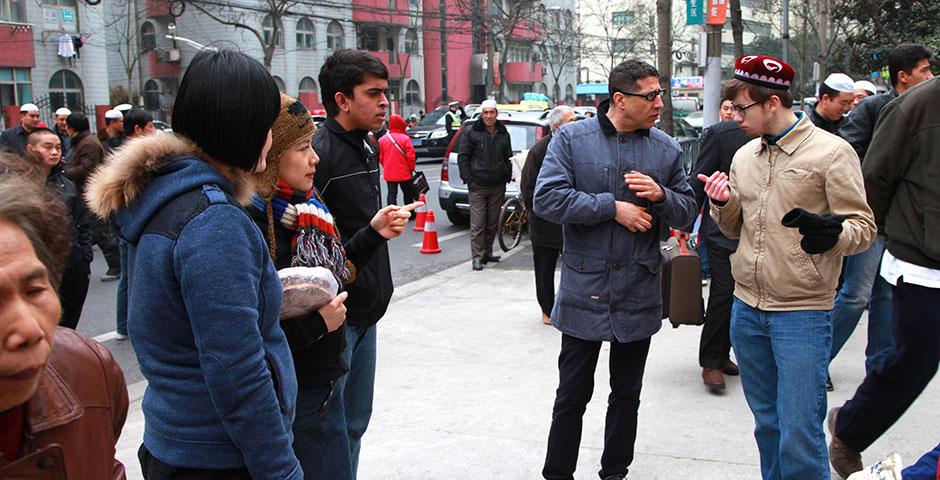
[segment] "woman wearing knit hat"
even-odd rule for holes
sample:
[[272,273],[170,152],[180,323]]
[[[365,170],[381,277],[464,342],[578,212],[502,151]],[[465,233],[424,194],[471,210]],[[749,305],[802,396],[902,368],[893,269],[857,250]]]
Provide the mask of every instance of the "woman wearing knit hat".
[[[316,128],[304,104],[281,93],[281,110],[272,128],[272,146],[268,153],[266,171],[255,176],[256,194],[253,200],[252,216],[267,237],[272,258],[279,269],[295,266],[324,267],[332,272],[340,284],[346,285],[354,281],[359,267],[365,265],[386,241],[402,234],[412,209],[420,204],[403,207],[392,205],[377,211],[370,224],[345,241],[341,239],[329,210],[312,185],[319,158],[310,145]],[[341,355],[345,347],[345,292],[341,292],[333,301],[303,317],[284,319],[281,324],[292,350],[299,389],[297,401],[297,417],[293,426],[295,454],[308,478],[346,479],[351,469],[341,459],[349,456],[343,399],[333,395],[333,383],[345,374],[348,368]]]

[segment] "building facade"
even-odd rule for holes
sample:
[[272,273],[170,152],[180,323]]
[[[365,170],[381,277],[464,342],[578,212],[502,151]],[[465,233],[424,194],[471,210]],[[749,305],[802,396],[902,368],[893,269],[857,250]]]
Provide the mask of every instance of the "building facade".
[[61,107],[67,107],[74,111],[83,111],[92,118],[109,104],[107,59],[105,34],[106,30],[100,6],[91,6],[80,0],[0,0],[0,98],[4,127],[12,126],[19,121],[19,104],[33,103],[40,107],[42,120],[51,126],[54,111]]
[[496,95],[503,101],[519,101],[525,92],[544,93],[554,101],[573,103],[579,54],[575,38],[578,31],[574,0],[549,0],[522,2],[527,8],[524,16],[507,28],[500,12],[518,3],[507,0],[445,0],[443,30],[439,0],[356,0],[318,4],[299,2],[273,16],[267,1],[247,0],[239,3],[153,0],[108,0],[92,6],[83,0],[0,0],[0,81],[3,110],[18,115],[18,105],[27,102],[39,103],[51,122],[51,112],[63,105],[93,113],[118,103],[134,103],[153,113],[156,119],[169,121],[181,75],[202,46],[237,49],[265,63],[282,91],[298,98],[312,110],[322,109],[318,73],[326,58],[337,49],[350,48],[368,51],[388,66],[390,110],[405,116],[431,110],[451,99],[471,104]]

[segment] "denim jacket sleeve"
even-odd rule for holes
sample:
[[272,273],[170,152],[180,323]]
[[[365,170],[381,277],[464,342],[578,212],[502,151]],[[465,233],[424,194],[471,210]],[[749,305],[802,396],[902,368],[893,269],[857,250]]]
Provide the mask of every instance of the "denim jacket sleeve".
[[535,214],[548,221],[560,224],[571,224],[594,225],[615,219],[615,198],[612,192],[588,193],[575,189],[575,168],[569,129],[559,129],[550,144],[541,169],[537,177],[533,201]]
[[269,259],[262,236],[251,220],[237,206],[225,204],[210,206],[186,225],[177,241],[174,261],[201,366],[213,404],[232,442],[243,454],[246,467],[254,479],[303,479],[303,473],[292,449],[291,436],[281,411],[276,382],[266,357],[259,306],[263,303],[262,277]]

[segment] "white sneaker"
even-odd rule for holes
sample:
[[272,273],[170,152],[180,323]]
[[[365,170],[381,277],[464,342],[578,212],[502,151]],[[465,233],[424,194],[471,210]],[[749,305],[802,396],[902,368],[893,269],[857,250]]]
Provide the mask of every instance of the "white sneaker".
[[901,480],[902,476],[901,472],[903,467],[900,456],[896,453],[892,453],[887,456],[881,461],[849,476],[847,480]]
[[128,339],[128,336],[124,334],[116,333],[115,336],[116,340],[120,341],[124,341]]

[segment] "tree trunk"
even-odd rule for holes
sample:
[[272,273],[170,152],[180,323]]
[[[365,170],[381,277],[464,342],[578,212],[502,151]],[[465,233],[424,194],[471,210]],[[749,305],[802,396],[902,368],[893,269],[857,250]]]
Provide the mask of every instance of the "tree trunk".
[[671,39],[672,17],[671,8],[673,0],[656,0],[657,20],[657,60],[661,86],[665,91],[662,98],[664,106],[660,115],[660,129],[669,135],[673,135],[673,123],[671,97],[672,44]]
[[741,8],[741,4],[740,0],[730,0],[730,5],[731,23],[734,48],[734,54],[736,59],[744,56],[743,45],[743,25]]
[[817,60],[819,63],[819,80],[822,81],[827,75],[827,71],[828,55],[830,14],[829,9],[829,0],[817,0],[817,20],[816,18],[818,37],[818,53]]

